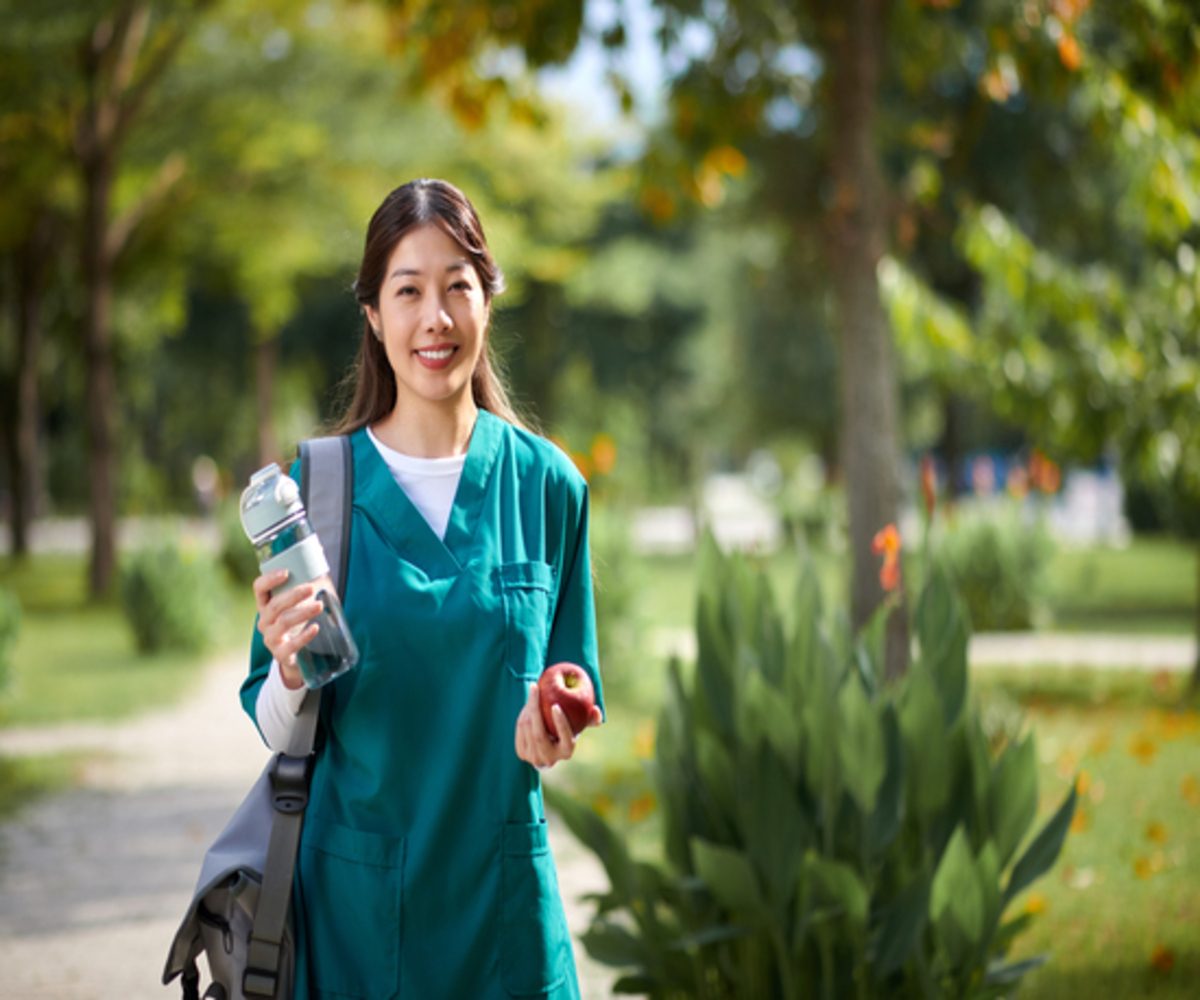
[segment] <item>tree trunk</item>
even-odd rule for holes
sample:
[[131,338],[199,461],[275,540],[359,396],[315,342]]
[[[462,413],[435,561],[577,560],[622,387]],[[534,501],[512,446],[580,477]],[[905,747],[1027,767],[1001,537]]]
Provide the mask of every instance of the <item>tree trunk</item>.
[[38,380],[42,334],[42,309],[49,258],[53,250],[52,220],[48,212],[43,211],[37,216],[28,239],[22,248],[15,267],[17,316],[17,366],[13,412],[14,429],[11,450],[11,553],[20,560],[28,555],[30,529],[41,493],[41,467],[38,427],[40,414]]
[[280,460],[273,419],[274,382],[280,341],[276,335],[257,341],[254,353],[255,373],[255,397],[256,401],[258,462],[259,468]]
[[[863,626],[884,598],[879,579],[880,559],[872,550],[873,536],[887,524],[896,522],[900,497],[897,436],[898,400],[891,336],[879,292],[876,269],[884,246],[882,179],[875,134],[878,83],[882,66],[886,0],[847,0],[823,20],[832,102],[830,165],[832,203],[824,225],[840,334],[839,384],[841,461],[848,502],[852,553],[851,618],[854,628]],[[902,603],[888,616],[885,672],[890,677],[905,672],[908,658],[907,621]]]
[[89,574],[90,593],[97,599],[110,594],[116,565],[116,517],[114,432],[116,396],[111,321],[113,262],[107,245],[114,163],[111,151],[99,146],[83,164],[84,208],[82,243],[82,271],[85,289],[83,338],[86,369],[85,394],[88,438],[89,512],[92,534],[92,547]]
[[1196,548],[1196,589],[1194,597],[1195,632],[1196,650],[1190,686],[1191,693],[1193,697],[1200,695],[1200,542]]

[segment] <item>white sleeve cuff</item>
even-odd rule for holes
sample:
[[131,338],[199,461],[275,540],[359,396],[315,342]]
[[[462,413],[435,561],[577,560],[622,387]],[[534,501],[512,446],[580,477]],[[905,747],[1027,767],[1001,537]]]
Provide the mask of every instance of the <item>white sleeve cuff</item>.
[[299,713],[308,689],[303,685],[297,689],[291,689],[284,684],[278,663],[272,659],[268,675],[260,689],[256,704],[256,715],[258,726],[268,747],[274,751],[286,750]]

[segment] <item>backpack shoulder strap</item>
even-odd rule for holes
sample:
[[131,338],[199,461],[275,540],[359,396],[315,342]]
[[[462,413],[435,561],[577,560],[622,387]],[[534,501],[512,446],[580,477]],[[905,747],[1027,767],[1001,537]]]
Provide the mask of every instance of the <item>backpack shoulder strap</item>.
[[[275,755],[271,770],[274,810],[260,891],[241,986],[247,996],[274,998],[279,980],[281,957],[304,811],[307,803],[312,751],[315,740],[321,693],[319,689],[307,692],[286,754]],[[313,439],[300,444],[301,491],[310,520],[328,558],[335,589],[343,593],[348,554],[352,477],[352,457],[348,436]]]
[[[353,483],[353,463],[349,437],[344,435],[310,439],[301,443],[299,448],[302,495],[310,521],[324,548],[335,588],[341,596],[344,592],[349,550],[350,515]],[[311,753],[314,746],[321,693],[318,689],[307,692],[288,749],[289,755],[305,757]]]
[[300,443],[303,497],[310,521],[321,541],[331,568],[332,579],[339,595],[343,594],[348,551],[350,521],[349,512],[352,500],[352,452],[347,435],[311,439]]

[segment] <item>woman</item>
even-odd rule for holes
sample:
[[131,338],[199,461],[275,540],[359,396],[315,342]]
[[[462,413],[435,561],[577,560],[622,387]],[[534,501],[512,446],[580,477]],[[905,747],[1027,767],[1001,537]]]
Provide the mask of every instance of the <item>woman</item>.
[[[546,664],[567,660],[583,665],[600,693],[589,560],[587,486],[562,451],[518,424],[488,354],[491,301],[504,285],[474,210],[464,195],[446,182],[419,179],[390,193],[371,220],[355,291],[366,318],[351,403],[337,430],[351,436],[354,465],[353,506],[344,608],[362,657],[357,667],[324,688],[316,759],[296,878],[297,995],[383,998],[578,997],[575,969],[547,838],[539,771],[571,756],[576,742],[559,708],[553,738],[540,719],[535,682]],[[304,695],[295,654],[315,633],[312,586],[270,596],[283,577],[263,576],[253,584],[260,616],[242,701],[271,747],[283,747]]]

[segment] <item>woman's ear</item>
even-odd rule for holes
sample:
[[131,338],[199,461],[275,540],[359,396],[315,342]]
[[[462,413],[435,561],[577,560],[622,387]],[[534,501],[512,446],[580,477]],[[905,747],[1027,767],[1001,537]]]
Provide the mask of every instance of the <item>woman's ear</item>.
[[382,340],[382,326],[379,313],[373,306],[366,304],[363,308],[368,322],[376,338]]

